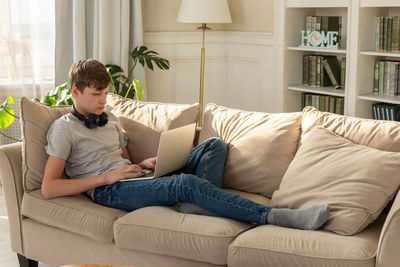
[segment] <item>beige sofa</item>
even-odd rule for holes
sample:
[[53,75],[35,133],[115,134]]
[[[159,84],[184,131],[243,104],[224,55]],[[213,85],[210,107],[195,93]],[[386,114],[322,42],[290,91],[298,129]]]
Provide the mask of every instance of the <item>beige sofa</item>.
[[[400,266],[400,199],[395,188],[394,200],[376,220],[358,233],[350,235],[337,234],[329,228],[316,231],[306,231],[269,225],[260,226],[224,218],[180,213],[173,207],[147,207],[129,213],[97,205],[84,195],[79,195],[45,200],[40,194],[40,183],[46,156],[43,147],[45,143],[45,134],[52,121],[66,112],[66,108],[51,109],[23,99],[21,105],[23,138],[24,142],[0,147],[0,172],[9,218],[12,250],[20,255],[20,261],[34,265],[34,260],[55,265],[78,263],[141,266],[305,266]],[[312,108],[306,108],[303,113],[273,114],[240,111],[208,104],[205,114],[204,124],[198,136],[200,141],[210,136],[220,136],[229,144],[229,152],[222,185],[228,190],[269,206],[273,194],[278,188],[285,173],[305,138],[317,125],[322,126],[354,142],[384,150],[400,152],[400,123],[366,120],[319,112]],[[199,105],[168,105],[153,103],[140,103],[110,95],[108,101],[108,109],[118,115],[122,126],[131,140],[142,140],[135,143],[130,142],[128,148],[136,160],[153,155],[157,145],[156,141],[161,131],[197,120]],[[335,205],[331,211],[336,214]]]

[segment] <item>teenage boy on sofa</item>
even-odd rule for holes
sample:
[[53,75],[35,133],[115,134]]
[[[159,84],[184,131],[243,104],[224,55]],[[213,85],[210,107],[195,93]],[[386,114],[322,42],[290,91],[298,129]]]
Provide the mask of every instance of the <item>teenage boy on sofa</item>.
[[[104,65],[95,59],[79,60],[70,67],[69,78],[74,104],[71,112],[54,121],[47,134],[48,144],[45,148],[49,156],[45,168],[41,192],[46,199],[86,192],[95,203],[106,206],[127,211],[131,211],[148,206],[173,205],[179,202],[187,202],[188,208],[199,207],[217,215],[242,221],[263,224],[272,224],[301,229],[316,229],[322,226],[327,220],[329,209],[328,205],[317,205],[302,210],[280,209],[267,207],[221,189],[223,170],[227,154],[227,145],[220,138],[211,138],[194,147],[186,165],[179,174],[155,179],[119,182],[123,179],[145,175],[144,169],[154,169],[157,157],[146,159],[136,164],[132,164],[127,148],[127,138],[121,130],[116,116],[104,111],[107,96],[110,86],[110,78]],[[71,179],[61,179],[64,170]]]

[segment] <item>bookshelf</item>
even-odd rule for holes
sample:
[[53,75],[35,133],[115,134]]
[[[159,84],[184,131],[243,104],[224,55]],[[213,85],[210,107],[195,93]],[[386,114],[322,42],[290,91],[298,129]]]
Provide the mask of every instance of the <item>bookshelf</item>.
[[[376,52],[374,48],[375,40],[376,16],[400,16],[400,1],[394,0],[276,0],[275,4],[277,20],[275,30],[277,34],[277,55],[280,66],[278,70],[278,87],[281,93],[282,101],[282,110],[286,112],[301,111],[302,96],[304,92],[344,97],[344,115],[372,118],[372,105],[379,102],[400,104],[400,96],[392,96],[373,94],[374,70],[375,60],[393,60],[400,61],[400,52]],[[344,90],[336,89],[332,87],[315,87],[302,84],[302,59],[304,55],[336,55],[338,59],[346,57],[346,81]],[[335,51],[322,48],[298,48],[301,40],[300,31],[304,29],[305,16],[342,16],[342,38],[341,47]]]

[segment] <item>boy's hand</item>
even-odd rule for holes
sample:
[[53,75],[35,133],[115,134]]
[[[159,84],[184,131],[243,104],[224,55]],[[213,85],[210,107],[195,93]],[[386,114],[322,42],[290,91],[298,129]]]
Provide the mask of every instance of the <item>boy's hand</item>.
[[125,165],[121,166],[114,170],[106,174],[106,183],[110,185],[111,184],[113,184],[118,181],[124,179],[138,177],[142,176],[147,173],[137,164],[133,164],[131,165]]
[[143,160],[140,164],[139,162],[139,166],[140,166],[145,169],[153,169],[154,171],[157,159],[157,157],[152,157],[154,158],[150,158]]

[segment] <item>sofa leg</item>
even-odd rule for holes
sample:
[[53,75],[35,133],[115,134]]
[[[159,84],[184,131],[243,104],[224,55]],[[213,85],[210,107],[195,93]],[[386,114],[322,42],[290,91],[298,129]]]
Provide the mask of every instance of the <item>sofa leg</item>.
[[38,267],[38,262],[27,258],[20,254],[17,254],[20,267]]

